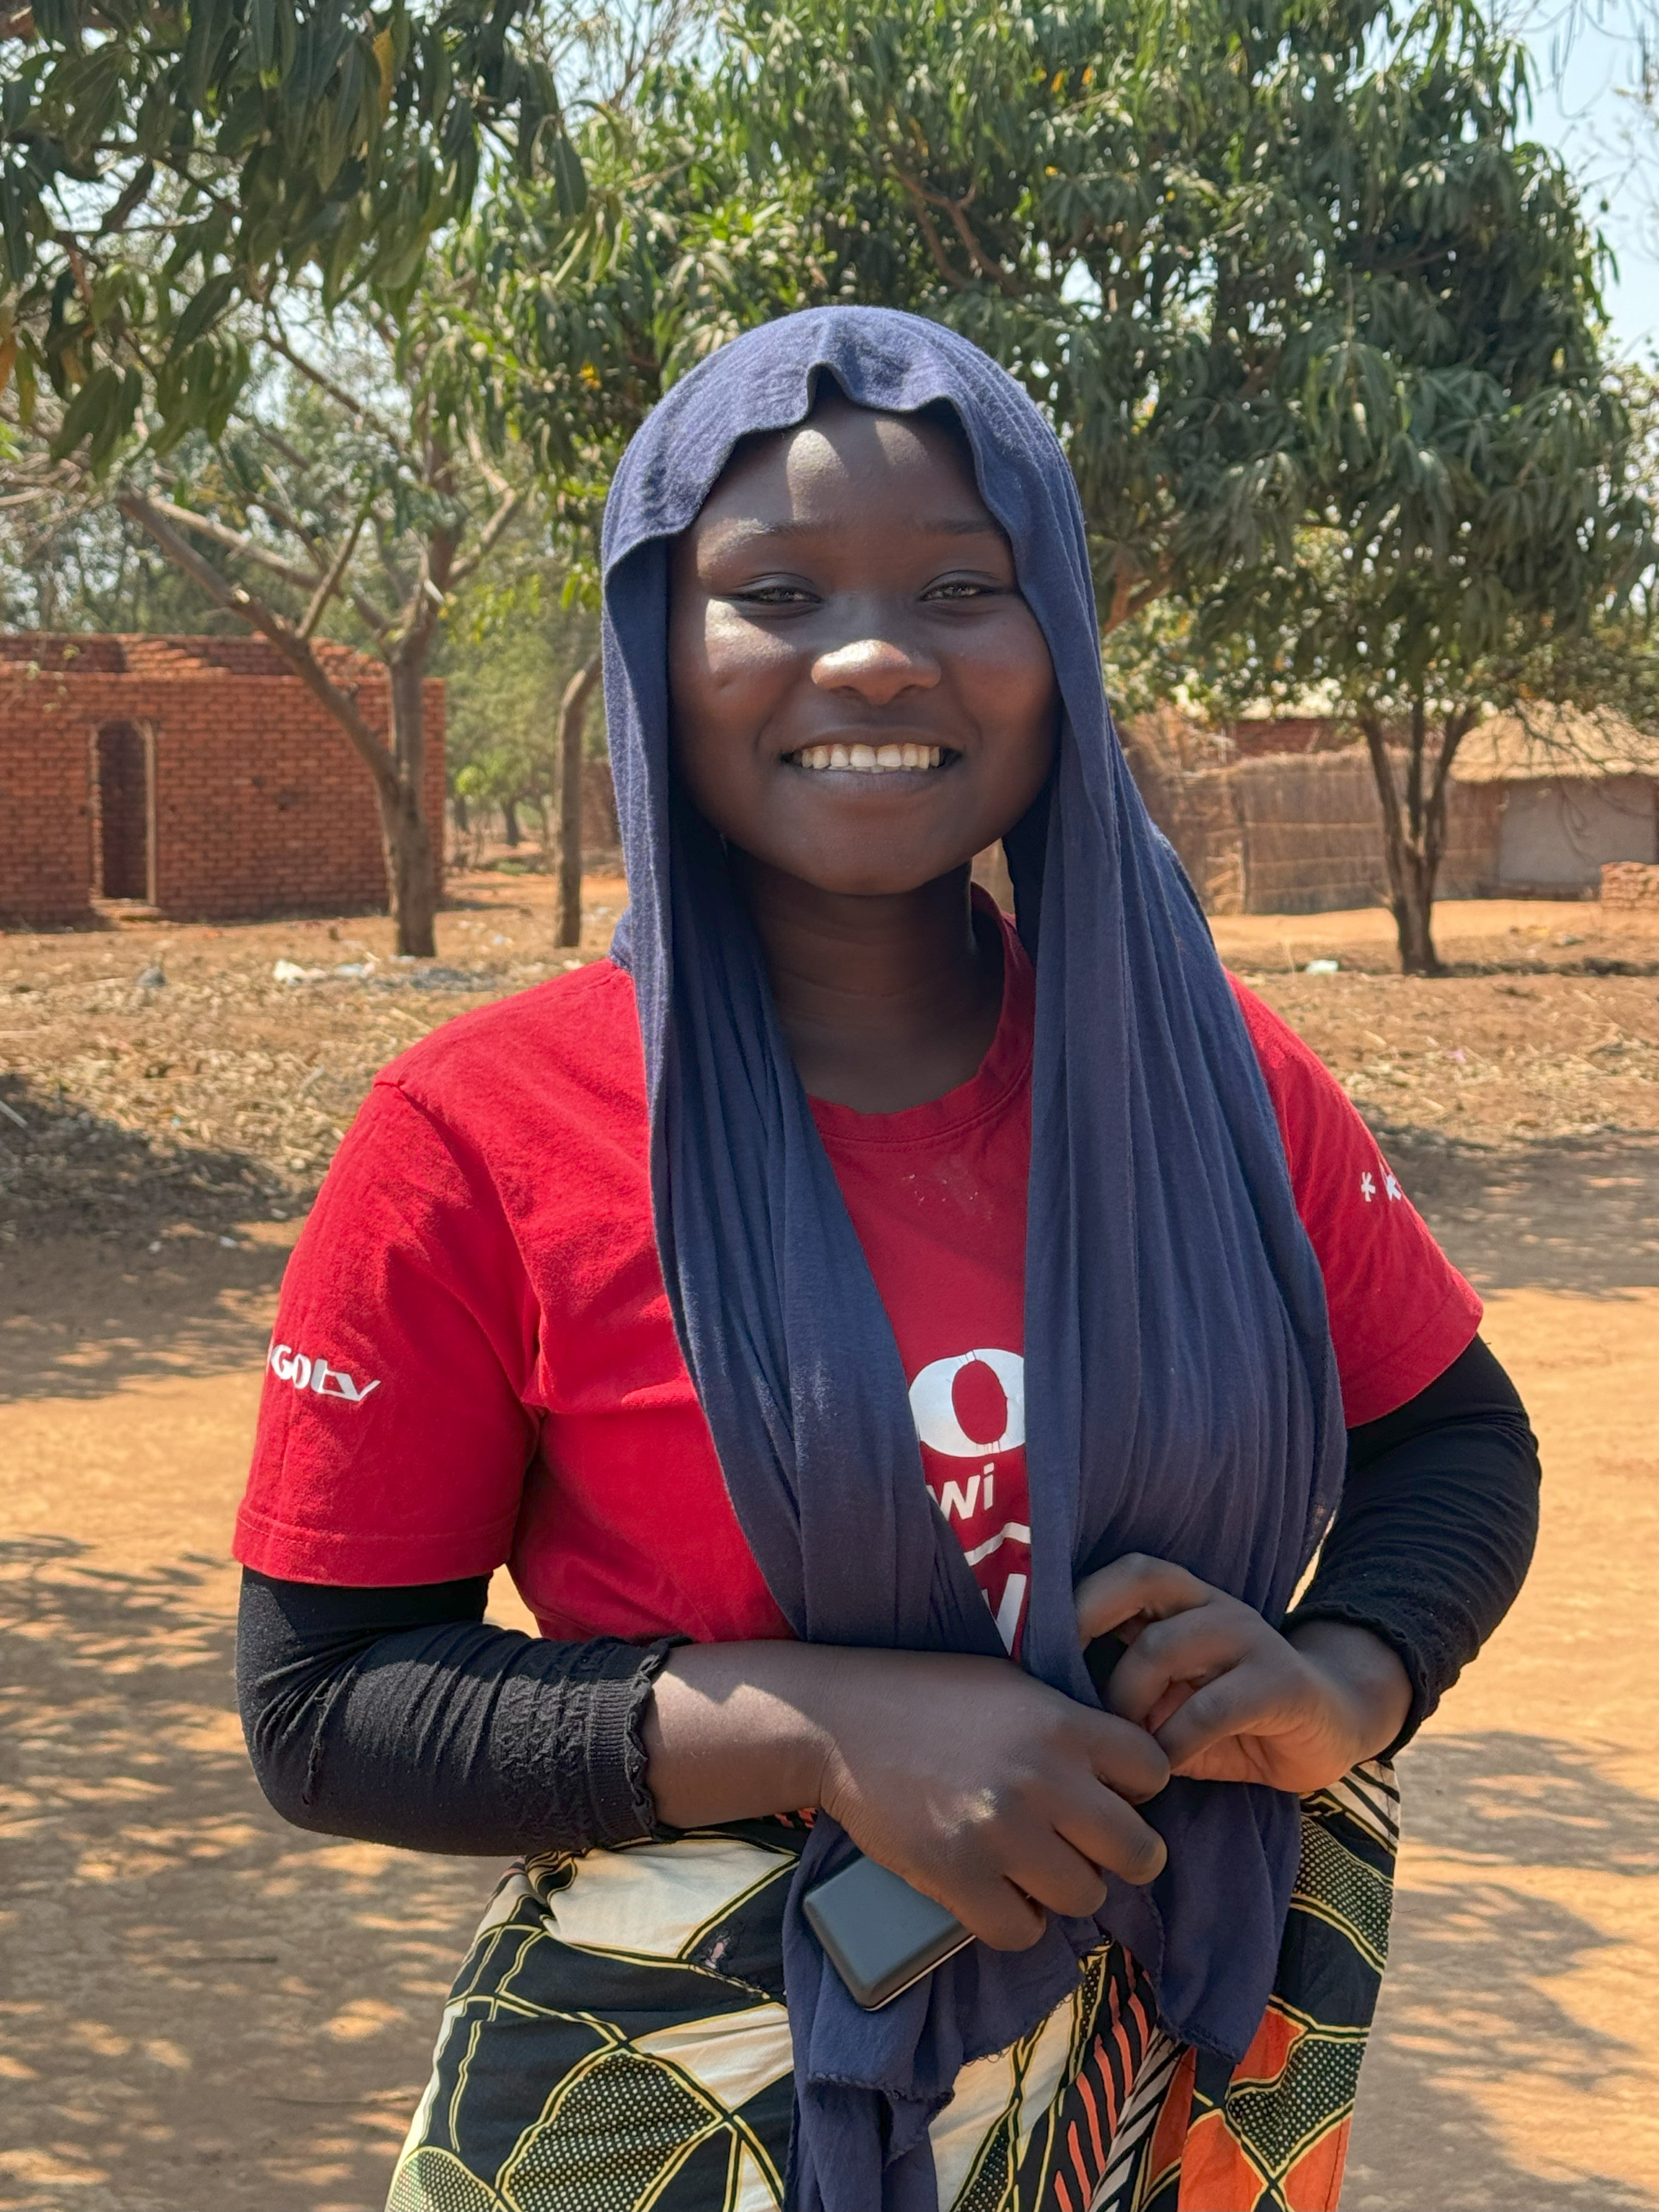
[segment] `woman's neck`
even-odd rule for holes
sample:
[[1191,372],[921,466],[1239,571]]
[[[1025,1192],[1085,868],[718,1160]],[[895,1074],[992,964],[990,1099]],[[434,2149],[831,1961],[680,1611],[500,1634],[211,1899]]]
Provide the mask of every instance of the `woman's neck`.
[[764,952],[780,1021],[804,1085],[811,1095],[866,1112],[891,1112],[939,1097],[975,1074],[995,1034],[1001,1001],[1001,947],[994,934],[975,929],[966,866],[911,892],[868,897],[828,892],[743,855],[733,856]]

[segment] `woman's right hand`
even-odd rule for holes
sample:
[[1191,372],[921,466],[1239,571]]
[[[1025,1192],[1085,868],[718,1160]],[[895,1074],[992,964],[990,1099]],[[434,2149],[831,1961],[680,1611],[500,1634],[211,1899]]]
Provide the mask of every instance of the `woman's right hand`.
[[812,1804],[835,1817],[864,1852],[945,1905],[976,1936],[998,1949],[1024,1949],[1040,1938],[1046,1909],[1064,1915],[1091,1915],[1104,1900],[1106,1872],[1142,1884],[1163,1868],[1164,1841],[1133,1808],[1164,1786],[1169,1764],[1154,1739],[1139,1726],[1074,1702],[1004,1660],[965,1656],[754,1644],[681,1647],[659,1679],[646,1731],[649,1782],[661,1818],[679,1826]]
[[1044,1908],[1063,1915],[1088,1916],[1105,1898],[1104,1870],[1134,1883],[1149,1882],[1164,1866],[1165,1845],[1133,1807],[1157,1794],[1168,1778],[1168,1760],[1147,1731],[1067,1698],[1004,1660],[957,1656],[847,1651],[827,1686],[824,1714],[830,1736],[817,1801],[867,1854],[945,1905],[978,1937],[1000,1950],[1026,1948],[1042,1936]]

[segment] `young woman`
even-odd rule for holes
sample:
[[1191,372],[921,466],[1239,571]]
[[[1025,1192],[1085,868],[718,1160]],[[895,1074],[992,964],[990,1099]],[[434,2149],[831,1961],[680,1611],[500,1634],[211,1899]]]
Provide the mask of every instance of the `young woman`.
[[[456,1985],[392,2194],[399,2212],[955,2207],[992,2212],[1334,2205],[1355,2078],[1385,1949],[1395,1799],[1386,1765],[1513,1598],[1534,1534],[1536,1457],[1516,1396],[1477,1338],[1478,1300],[1439,1253],[1340,1089],[1286,1029],[1222,972],[1188,888],[1129,782],[1105,708],[1081,514],[1058,445],[1019,389],[965,340],[907,316],[836,309],[740,338],[677,386],[629,449],[606,516],[606,698],[633,902],[611,959],[452,1024],[383,1073],[337,1158],[287,1275],[238,1549],[245,1565],[242,1709],[262,1785],[300,1825],[441,1851],[516,1854]],[[975,1939],[879,2012],[860,2009],[817,1946],[800,1902],[859,1850],[950,1908]],[[483,1624],[487,1576],[508,1562],[544,1640]],[[1005,841],[1018,915],[969,890],[971,856]]]

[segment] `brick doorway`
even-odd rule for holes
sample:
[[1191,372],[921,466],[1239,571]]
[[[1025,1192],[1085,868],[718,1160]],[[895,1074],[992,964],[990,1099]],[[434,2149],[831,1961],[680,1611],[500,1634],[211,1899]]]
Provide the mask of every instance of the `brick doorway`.
[[153,896],[151,836],[150,748],[144,733],[131,723],[121,722],[100,729],[94,741],[96,892],[103,899],[148,902]]

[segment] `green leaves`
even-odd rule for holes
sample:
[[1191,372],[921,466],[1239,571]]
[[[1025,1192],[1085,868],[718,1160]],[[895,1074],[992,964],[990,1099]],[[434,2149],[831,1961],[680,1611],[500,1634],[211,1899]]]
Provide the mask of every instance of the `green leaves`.
[[[466,216],[488,155],[529,181],[549,175],[565,210],[580,210],[586,185],[538,42],[539,0],[440,0],[415,10],[399,0],[367,12],[336,0],[130,0],[91,10],[70,0],[50,0],[34,11],[35,35],[0,92],[0,262],[22,354],[32,367],[108,395],[138,374],[149,434],[161,449],[226,417],[226,374],[246,374],[246,348],[239,342],[200,356],[199,343],[308,269],[318,273],[330,306],[358,294],[395,312],[407,299],[435,233]],[[107,421],[137,422],[124,397],[115,412],[88,401],[74,416],[82,434],[62,450],[88,460]]]
[[123,373],[110,366],[96,370],[80,387],[64,414],[62,425],[51,447],[52,458],[57,461],[84,444],[86,465],[94,477],[101,474],[119,442],[131,427],[142,394],[142,378],[136,368]]

